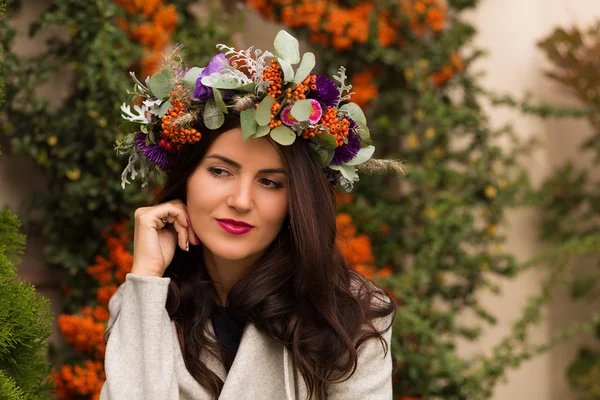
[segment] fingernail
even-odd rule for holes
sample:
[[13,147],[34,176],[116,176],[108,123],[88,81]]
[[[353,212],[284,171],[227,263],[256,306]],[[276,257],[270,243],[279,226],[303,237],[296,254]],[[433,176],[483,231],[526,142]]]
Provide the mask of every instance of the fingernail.
[[199,245],[200,244],[200,240],[198,236],[195,234],[194,235],[196,243],[196,245]]
[[186,218],[187,226],[188,228],[190,225],[190,223],[188,218]]
[[186,240],[186,252],[189,252],[189,242],[190,241]]

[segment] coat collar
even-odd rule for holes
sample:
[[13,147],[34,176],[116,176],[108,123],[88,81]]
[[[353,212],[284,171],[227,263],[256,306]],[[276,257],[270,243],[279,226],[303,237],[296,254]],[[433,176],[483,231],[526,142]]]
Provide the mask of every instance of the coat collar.
[[[286,348],[268,335],[261,332],[252,324],[248,322],[244,329],[239,348],[228,374],[219,359],[207,352],[202,352],[201,357],[208,367],[224,380],[224,386],[218,400],[238,400],[242,398],[273,398],[290,400],[305,399],[307,391],[301,378],[296,382],[294,378],[294,367],[292,358]],[[208,329],[214,336],[214,329],[211,321],[208,321]]]

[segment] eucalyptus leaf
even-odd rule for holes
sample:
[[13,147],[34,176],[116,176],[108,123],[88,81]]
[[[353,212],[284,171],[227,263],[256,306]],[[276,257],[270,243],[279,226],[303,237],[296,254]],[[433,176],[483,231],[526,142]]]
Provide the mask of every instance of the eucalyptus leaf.
[[315,56],[312,52],[308,52],[303,55],[301,64],[296,71],[294,79],[294,82],[299,84],[300,83],[309,76],[316,64]]
[[212,90],[215,101],[220,110],[224,113],[227,114],[228,112],[227,108],[223,100],[222,94],[220,90],[216,88],[213,88]]
[[258,126],[256,132],[253,137],[257,138],[265,136],[270,133],[270,128],[267,124],[266,126]]
[[296,64],[300,61],[299,46],[299,41],[285,30],[280,30],[276,37],[274,41],[274,48],[276,53],[278,57],[282,58],[286,61],[291,64]]
[[258,107],[255,115],[256,121],[258,125],[263,126],[268,125],[271,120],[272,107],[274,103],[275,99],[270,96],[266,96],[261,102]]
[[213,97],[206,102],[204,107],[203,116],[203,120],[204,124],[207,128],[211,130],[215,130],[219,128],[223,125],[225,117],[222,111],[220,110],[215,101]]
[[255,119],[256,110],[255,108],[251,108],[245,110],[240,113],[240,117],[241,127],[244,139],[245,140],[249,138],[256,133],[257,127],[258,127],[257,123]]
[[365,124],[361,122],[356,122],[358,128],[357,131],[361,139],[361,147],[366,147],[372,144],[373,143],[370,137],[370,132],[366,124]]
[[194,91],[196,87],[196,83],[198,78],[204,69],[205,68],[193,67],[188,71],[187,71],[182,81],[184,86],[189,90],[193,92]]
[[358,104],[352,102],[343,105],[339,109],[348,113],[350,118],[356,122],[361,122],[366,125],[367,121],[364,113]]
[[256,85],[254,82],[253,82],[237,87],[236,90],[241,91],[250,92],[254,92]]
[[272,130],[271,131],[270,135],[273,140],[282,145],[291,145],[295,140],[297,136],[291,129],[284,125],[280,125]]
[[356,168],[353,166],[343,164],[341,165],[337,165],[333,164],[328,166],[330,167],[328,168],[341,172],[342,176],[352,182],[355,179],[356,175]]
[[154,74],[150,79],[149,85],[153,95],[160,99],[165,99],[169,98],[171,92],[172,86],[172,81],[174,77],[172,72],[168,70],[164,70]]
[[368,146],[360,149],[355,157],[349,161],[344,164],[355,166],[353,165],[358,165],[363,163],[369,160],[372,156],[374,152],[375,148],[374,146]]
[[146,134],[148,134],[148,129],[146,125],[141,125],[140,127],[140,131]]
[[282,69],[284,75],[283,80],[284,78],[284,82],[289,82],[293,81],[294,77],[294,71],[292,65],[283,59],[282,58],[278,58],[277,60]]
[[167,114],[168,110],[168,109],[172,107],[172,105],[170,101],[165,101],[160,105],[157,116],[160,118]]
[[227,75],[220,75],[218,79],[216,79],[212,76],[205,76],[201,79],[201,83],[205,86],[213,88],[224,89],[237,89],[241,87],[245,87],[251,83],[240,83],[235,77]]
[[310,114],[311,116],[312,106],[311,101],[306,99],[304,100],[300,100],[295,103],[292,107],[290,111],[291,114],[296,120],[301,122],[309,120]]
[[324,134],[318,134],[314,136],[311,140],[315,143],[324,148],[329,150],[333,150],[338,147],[337,146],[337,142],[336,138],[332,135],[327,133],[322,133]]

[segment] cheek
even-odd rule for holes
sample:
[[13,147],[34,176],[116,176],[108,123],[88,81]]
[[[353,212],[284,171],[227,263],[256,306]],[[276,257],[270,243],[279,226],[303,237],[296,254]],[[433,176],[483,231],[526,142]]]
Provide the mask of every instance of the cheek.
[[198,173],[190,178],[187,189],[187,206],[190,217],[194,217],[194,213],[201,210],[205,211],[213,207],[219,202],[219,195],[215,187],[215,186],[205,174]]
[[285,219],[287,215],[288,205],[288,196],[286,192],[280,196],[274,196],[263,202],[263,217],[266,222],[275,229],[279,230]]

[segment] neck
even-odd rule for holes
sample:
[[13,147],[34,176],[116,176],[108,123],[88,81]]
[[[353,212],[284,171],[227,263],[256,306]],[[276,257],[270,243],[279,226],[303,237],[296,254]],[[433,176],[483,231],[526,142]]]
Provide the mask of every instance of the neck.
[[217,256],[205,247],[203,247],[203,256],[206,269],[214,285],[217,295],[217,303],[222,306],[226,306],[228,294],[233,286],[242,278],[253,263],[257,260],[259,255],[240,260],[230,260],[221,258]]

